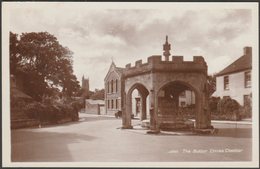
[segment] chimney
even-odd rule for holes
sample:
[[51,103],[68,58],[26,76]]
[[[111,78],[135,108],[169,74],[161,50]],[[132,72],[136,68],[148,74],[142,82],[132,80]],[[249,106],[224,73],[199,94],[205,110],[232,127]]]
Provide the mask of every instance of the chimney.
[[244,55],[248,55],[252,56],[252,47],[244,47]]

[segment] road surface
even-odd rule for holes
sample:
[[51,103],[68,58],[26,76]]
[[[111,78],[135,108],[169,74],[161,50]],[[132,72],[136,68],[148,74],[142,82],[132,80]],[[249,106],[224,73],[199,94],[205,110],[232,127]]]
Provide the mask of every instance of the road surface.
[[170,132],[166,132],[156,135],[152,135],[146,134],[146,131],[137,126],[139,122],[138,120],[131,120],[136,128],[132,130],[126,129],[120,129],[121,125],[121,119],[117,119],[113,117],[99,117],[82,113],[80,115],[80,121],[57,125],[31,129],[22,129],[12,130],[11,135],[11,154],[11,158],[12,162],[165,162],[188,161],[246,161],[251,160],[252,143],[251,134],[251,125],[221,124],[217,123],[213,125],[220,130],[217,134],[204,136],[200,135],[195,135],[190,133]]

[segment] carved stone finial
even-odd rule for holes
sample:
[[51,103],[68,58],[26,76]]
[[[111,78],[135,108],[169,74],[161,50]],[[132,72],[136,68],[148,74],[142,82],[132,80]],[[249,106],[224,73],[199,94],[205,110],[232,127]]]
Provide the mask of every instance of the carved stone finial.
[[169,56],[171,55],[170,52],[171,48],[171,44],[168,43],[168,37],[166,34],[166,41],[164,45],[163,46],[163,51],[164,49],[163,55],[165,56],[165,60],[168,61],[169,61]]

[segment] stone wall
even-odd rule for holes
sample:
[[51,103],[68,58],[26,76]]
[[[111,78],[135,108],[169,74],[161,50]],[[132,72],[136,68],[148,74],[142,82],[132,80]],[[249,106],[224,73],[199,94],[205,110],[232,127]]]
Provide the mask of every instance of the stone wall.
[[[108,76],[105,82],[105,108],[106,114],[110,115],[114,115],[114,113],[119,112],[117,111],[121,110],[121,99],[122,83],[121,78],[118,73],[114,70],[110,72],[109,72]],[[109,86],[110,88],[108,92],[108,82],[111,82],[113,80],[114,83],[113,88],[113,93],[111,89],[111,83]],[[111,105],[113,99],[114,105],[114,106],[112,109]],[[117,91],[116,88],[116,79],[118,83],[117,84]],[[110,104],[109,108],[108,106],[108,99],[110,103]],[[117,105],[117,109],[116,106],[116,102],[118,102]]]
[[183,56],[172,56],[172,61],[163,61],[161,56],[159,55],[155,55],[148,57],[147,62],[148,63],[142,63],[142,59],[135,62],[135,66],[131,66],[131,64],[127,64],[125,67],[124,77],[128,77],[145,74],[145,73],[156,72],[197,72],[207,74],[207,65],[202,56],[195,56],[193,57],[193,61],[183,61]]
[[[208,109],[207,79],[207,65],[202,56],[194,56],[192,61],[183,61],[183,56],[173,56],[171,61],[162,61],[160,54],[147,58],[147,63],[143,63],[139,60],[135,62],[135,66],[131,66],[131,64],[127,64],[125,70],[123,74],[124,77],[123,82],[124,89],[123,94],[123,105],[125,106],[123,112],[123,126],[126,128],[131,127],[131,116],[129,115],[131,112],[131,106],[130,95],[134,89],[143,90],[147,91],[149,95],[150,99],[150,110],[152,114],[151,121],[151,125],[158,125],[159,121],[157,116],[158,114],[159,100],[159,93],[162,88],[166,85],[177,82],[185,86],[194,91],[196,99],[196,128],[206,128],[210,127],[210,115]],[[169,107],[165,106],[166,113],[173,107]],[[153,128],[157,128],[157,126],[153,126]]]

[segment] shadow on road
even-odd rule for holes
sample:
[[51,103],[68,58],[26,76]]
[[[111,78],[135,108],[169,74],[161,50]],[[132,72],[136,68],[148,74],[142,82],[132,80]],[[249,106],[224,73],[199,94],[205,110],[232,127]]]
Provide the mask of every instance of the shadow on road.
[[78,143],[84,141],[91,141],[95,139],[95,137],[89,135],[85,135],[74,133],[70,133],[48,132],[39,130],[31,131],[29,129],[17,132],[13,131],[11,134],[11,158],[12,162],[48,162],[73,161],[68,146],[69,144]]
[[[116,119],[112,117],[98,116],[90,116],[86,117],[80,117],[78,121],[67,122],[58,124],[52,124],[40,126],[43,128],[55,127],[64,126],[68,126],[77,124],[87,122],[91,122],[103,120],[114,120]],[[37,127],[30,127],[33,128],[39,128]]]

